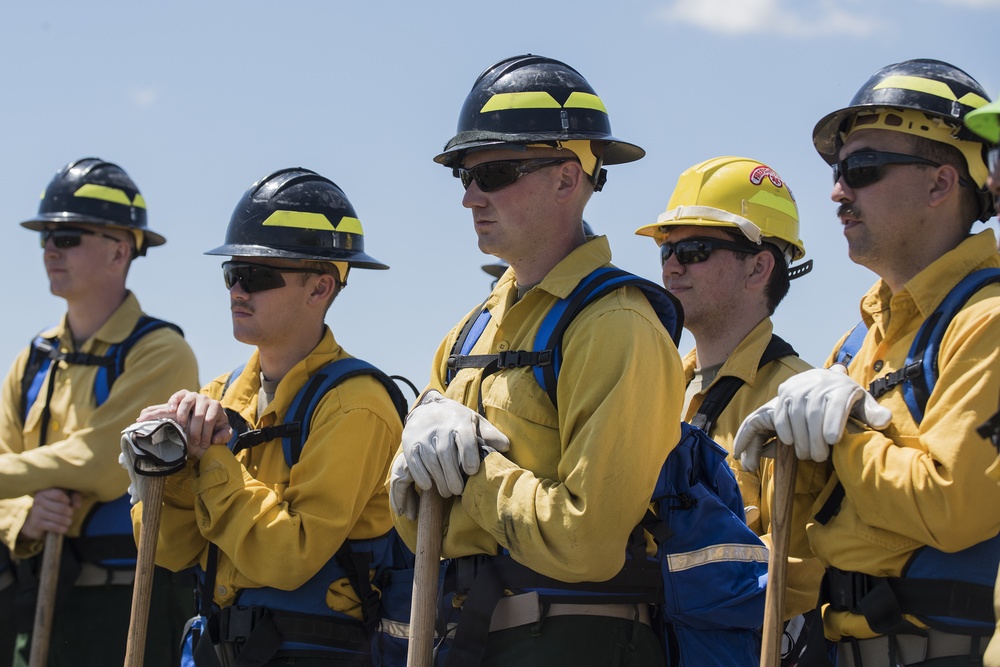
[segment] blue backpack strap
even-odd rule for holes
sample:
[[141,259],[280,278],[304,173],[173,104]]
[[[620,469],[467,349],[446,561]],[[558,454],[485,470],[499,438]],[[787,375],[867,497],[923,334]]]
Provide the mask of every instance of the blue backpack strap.
[[838,351],[835,358],[835,363],[841,364],[848,367],[863,343],[864,339],[867,334],[868,329],[863,322],[859,322],[851,331]]
[[143,315],[127,338],[121,342],[111,345],[105,356],[111,360],[110,364],[100,366],[95,381],[94,389],[98,407],[105,402],[116,379],[124,372],[126,356],[135,344],[148,333],[163,328],[171,328],[183,337],[183,331],[176,324]]
[[464,324],[453,346],[447,362],[448,367],[445,378],[445,387],[450,383],[459,369],[469,367],[485,367],[496,355],[487,355],[469,356],[470,352],[481,336],[492,315],[485,306],[485,301],[476,317],[469,317]]
[[906,368],[918,363],[922,369],[921,373],[909,372],[903,382],[903,395],[912,416],[917,423],[921,422],[927,402],[937,380],[938,355],[941,341],[948,327],[955,316],[975,293],[988,284],[1000,282],[1000,268],[991,268],[976,271],[966,276],[949,293],[930,316],[922,324],[908,354]]
[[604,295],[627,285],[632,285],[640,289],[649,301],[661,322],[676,345],[679,341],[683,324],[683,311],[678,301],[662,287],[650,281],[615,267],[601,267],[588,274],[568,296],[556,302],[543,319],[534,341],[534,354],[541,355],[551,351],[551,360],[533,364],[533,371],[536,380],[549,396],[553,404],[557,406],[556,387],[561,361],[561,343],[563,334],[577,314],[587,305]]
[[295,432],[286,434],[283,438],[283,446],[286,462],[290,467],[297,462],[308,434],[309,426],[314,412],[319,402],[326,393],[346,379],[360,375],[371,375],[381,382],[390,396],[401,422],[407,413],[408,405],[401,391],[392,379],[373,365],[360,359],[347,358],[332,362],[314,374],[306,385],[297,393],[290,406],[286,416],[286,423],[297,423],[301,426]]
[[52,360],[52,351],[59,351],[59,342],[57,337],[47,338],[40,335],[34,338],[30,346],[29,354],[21,380],[20,414],[23,424],[28,412],[37,399]]

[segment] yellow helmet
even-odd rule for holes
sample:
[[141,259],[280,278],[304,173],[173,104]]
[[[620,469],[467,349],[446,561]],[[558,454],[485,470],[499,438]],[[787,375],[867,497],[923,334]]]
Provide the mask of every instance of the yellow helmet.
[[686,225],[724,227],[734,227],[753,243],[771,242],[778,246],[785,254],[789,262],[805,257],[805,248],[799,236],[799,220],[796,202],[788,186],[774,170],[758,161],[740,157],[725,156],[707,160],[688,169],[681,174],[666,209],[658,218],[656,223],[646,225],[636,230],[635,234],[653,237],[659,246],[667,237],[671,227]]

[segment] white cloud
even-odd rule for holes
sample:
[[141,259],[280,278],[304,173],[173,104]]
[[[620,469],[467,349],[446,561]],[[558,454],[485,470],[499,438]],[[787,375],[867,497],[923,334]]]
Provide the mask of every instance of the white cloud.
[[[709,31],[727,34],[776,34],[790,37],[803,38],[826,34],[865,36],[873,33],[880,24],[875,17],[849,12],[843,8],[844,4],[825,0],[808,10],[788,0],[675,0],[672,4],[659,10],[656,17],[669,23],[678,23],[694,25]],[[950,0],[954,2],[1000,2],[1000,0]]]
[[129,93],[129,97],[134,105],[141,108],[148,108],[152,106],[158,101],[160,94],[156,88],[150,87],[145,88],[134,88]]

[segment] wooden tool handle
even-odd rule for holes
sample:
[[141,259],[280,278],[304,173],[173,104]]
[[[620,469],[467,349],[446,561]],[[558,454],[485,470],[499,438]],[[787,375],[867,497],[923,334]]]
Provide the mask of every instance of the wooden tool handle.
[[789,545],[797,463],[794,447],[777,443],[771,523],[772,548],[769,555],[768,580],[765,601],[765,610],[760,667],[779,667],[784,626],[783,622]]
[[433,661],[436,608],[442,537],[444,499],[434,490],[422,492],[420,497],[414,582],[411,606],[407,667],[432,667]]
[[46,667],[50,644],[64,535],[48,532],[45,538],[39,584],[29,661],[30,667]]
[[145,488],[146,496],[143,502],[143,512],[139,540],[129,629],[124,667],[143,667],[145,644],[155,565],[155,558],[160,520],[162,512],[162,502],[165,480],[162,476],[148,478]]

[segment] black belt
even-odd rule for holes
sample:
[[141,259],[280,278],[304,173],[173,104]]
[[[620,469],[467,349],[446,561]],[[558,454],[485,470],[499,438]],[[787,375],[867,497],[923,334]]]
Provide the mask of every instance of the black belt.
[[247,664],[255,664],[259,660],[261,665],[275,655],[283,642],[308,644],[329,649],[361,653],[368,657],[371,652],[370,636],[360,621],[271,609],[259,606],[245,607],[230,606],[223,608],[219,614],[219,642],[236,644],[241,663],[251,659]]

